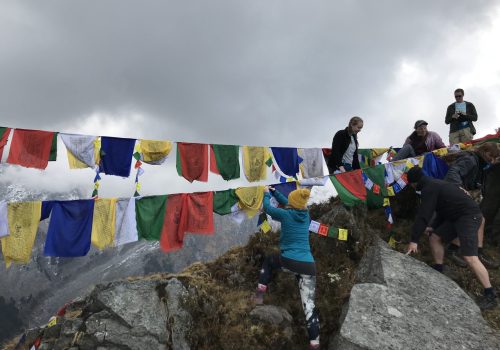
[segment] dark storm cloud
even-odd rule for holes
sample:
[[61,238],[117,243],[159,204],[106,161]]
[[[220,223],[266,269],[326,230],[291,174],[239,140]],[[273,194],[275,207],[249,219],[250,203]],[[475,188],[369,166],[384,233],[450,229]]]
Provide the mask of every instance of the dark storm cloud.
[[466,33],[489,21],[488,15],[494,2],[486,1],[274,1],[79,1],[7,2],[0,6],[2,31],[0,39],[0,116],[1,124],[8,126],[60,130],[74,133],[77,120],[96,112],[119,116],[127,110],[145,115],[143,137],[216,143],[261,144],[312,146],[327,145],[334,131],[344,125],[349,117],[368,110],[386,88],[403,56],[423,61],[439,52],[441,43],[451,32]]

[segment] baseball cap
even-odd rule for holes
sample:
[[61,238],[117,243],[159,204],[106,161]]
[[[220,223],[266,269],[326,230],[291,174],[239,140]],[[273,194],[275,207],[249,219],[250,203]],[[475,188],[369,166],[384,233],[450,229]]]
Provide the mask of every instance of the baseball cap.
[[421,126],[424,125],[428,125],[428,123],[424,120],[418,120],[415,122],[414,129],[416,129]]

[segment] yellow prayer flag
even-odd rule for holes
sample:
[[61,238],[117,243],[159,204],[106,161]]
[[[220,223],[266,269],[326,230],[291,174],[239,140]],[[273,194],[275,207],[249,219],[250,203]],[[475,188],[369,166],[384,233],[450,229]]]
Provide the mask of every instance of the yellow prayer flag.
[[47,324],[47,328],[49,328],[57,324],[57,318],[54,316],[50,318],[48,323]]
[[395,196],[395,194],[394,190],[392,186],[388,186],[387,189],[388,195],[391,196]]
[[249,182],[253,182],[262,180],[266,179],[267,175],[267,167],[265,163],[269,157],[269,152],[267,147],[263,147],[243,146],[242,149],[243,154],[244,172]]
[[99,198],[95,200],[93,216],[92,230],[91,241],[94,246],[101,250],[109,246],[113,245],[115,234],[116,206],[116,198],[106,199]]
[[271,229],[271,227],[268,221],[266,220],[264,220],[260,226],[261,229],[263,233],[268,233]]
[[346,241],[348,237],[348,230],[346,229],[339,228],[338,233],[338,240],[341,240]]
[[143,161],[147,163],[154,162],[158,162],[164,160],[168,156],[172,149],[172,142],[168,141],[141,140],[140,141],[140,151],[143,156]]
[[262,206],[264,194],[264,186],[256,186],[252,187],[248,187],[236,188],[235,193],[238,198],[238,205],[246,214],[250,218],[256,215]]
[[370,150],[372,151],[371,152],[372,158],[374,158],[381,155],[385,153],[390,149],[388,148],[374,148]]
[[25,264],[29,262],[41,215],[41,201],[31,202],[8,203],[8,219],[10,235],[2,238],[1,240],[3,255],[7,269],[14,262]]
[[86,168],[89,166],[83,162],[82,162],[75,157],[68,149],[67,151],[67,155],[69,167],[71,169],[81,169]]
[[101,144],[101,140],[98,136],[94,142],[94,154],[96,165],[100,164],[100,156]]
[[414,165],[411,160],[407,159],[409,160],[406,160],[406,168],[409,169],[413,168],[414,166]]
[[437,156],[443,156],[448,154],[448,150],[445,146],[445,148],[442,148],[434,150],[433,153]]
[[423,167],[424,157],[425,156],[420,156],[415,158],[417,159],[419,163],[418,166],[422,168]]
[[390,199],[386,197],[385,196],[383,203],[384,208],[386,206],[390,206]]
[[390,236],[388,243],[389,246],[394,249],[396,248],[396,243],[397,243],[393,236]]

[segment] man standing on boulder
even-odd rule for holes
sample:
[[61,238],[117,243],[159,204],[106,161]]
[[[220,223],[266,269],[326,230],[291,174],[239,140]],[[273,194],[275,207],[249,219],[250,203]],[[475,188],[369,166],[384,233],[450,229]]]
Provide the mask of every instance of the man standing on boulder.
[[472,140],[473,136],[476,132],[475,128],[472,122],[477,121],[478,117],[475,106],[470,102],[464,100],[464,90],[459,88],[454,91],[454,95],[456,102],[450,104],[447,108],[445,119],[445,123],[450,125],[449,141],[451,145]]
[[[408,171],[408,181],[416,191],[421,191],[421,203],[412,230],[411,241],[408,245],[407,254],[417,252],[418,242],[422,233],[428,234],[432,253],[435,263],[434,268],[438,271],[443,272],[444,247],[443,241],[448,242],[458,237],[462,256],[476,276],[484,288],[484,296],[480,297],[477,302],[480,309],[490,309],[497,306],[496,295],[490,281],[488,272],[478,257],[478,240],[477,233],[482,221],[481,210],[475,201],[462,189],[451,183],[425,176],[421,168],[417,166]],[[436,218],[432,219],[435,212]]]

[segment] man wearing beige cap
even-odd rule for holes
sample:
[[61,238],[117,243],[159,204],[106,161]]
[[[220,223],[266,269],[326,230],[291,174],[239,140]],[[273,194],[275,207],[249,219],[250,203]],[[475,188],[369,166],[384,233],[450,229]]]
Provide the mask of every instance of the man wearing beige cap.
[[428,131],[427,128],[428,123],[424,120],[416,120],[414,127],[415,131],[410,135],[407,138],[403,146],[392,160],[394,161],[417,156],[433,151],[433,150],[446,147],[441,138],[436,132]]

